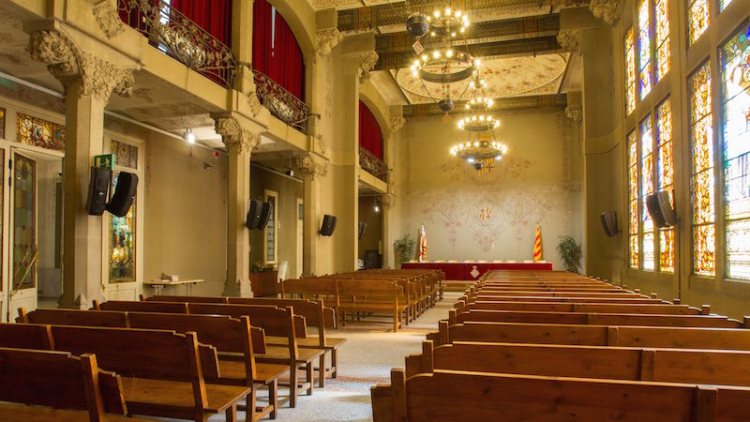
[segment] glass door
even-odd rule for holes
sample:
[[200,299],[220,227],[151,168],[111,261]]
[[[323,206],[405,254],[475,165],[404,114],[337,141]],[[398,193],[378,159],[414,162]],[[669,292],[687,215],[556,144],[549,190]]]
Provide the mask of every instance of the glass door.
[[10,252],[11,259],[8,298],[10,320],[14,319],[16,310],[21,307],[30,311],[37,308],[37,271],[39,255],[37,239],[37,160],[19,152],[13,147],[11,151],[12,158],[10,162],[10,187],[11,191],[10,234],[11,247]]

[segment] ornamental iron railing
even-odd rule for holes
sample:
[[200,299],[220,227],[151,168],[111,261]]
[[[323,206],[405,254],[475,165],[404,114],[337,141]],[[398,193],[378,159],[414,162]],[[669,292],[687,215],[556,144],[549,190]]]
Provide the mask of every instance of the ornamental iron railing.
[[237,67],[237,63],[230,48],[225,45],[190,19],[162,0],[118,0],[118,10],[121,20],[147,37],[152,45],[191,68],[226,88],[232,88]]
[[388,175],[389,171],[388,168],[384,162],[370,151],[361,146],[359,148],[359,162],[361,168],[384,182],[388,183]]
[[276,82],[266,75],[258,71],[254,71],[254,79],[257,95],[262,105],[266,107],[276,117],[287,124],[306,134],[308,133],[308,121],[311,117],[310,109],[306,103],[296,97]]

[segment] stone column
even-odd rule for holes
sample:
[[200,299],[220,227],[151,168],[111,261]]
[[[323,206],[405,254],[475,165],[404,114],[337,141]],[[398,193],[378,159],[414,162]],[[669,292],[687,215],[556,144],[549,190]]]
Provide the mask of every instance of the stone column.
[[326,177],[328,170],[328,160],[322,156],[314,153],[308,153],[297,156],[296,166],[304,181],[303,206],[303,274],[307,276],[316,275],[317,267],[317,244],[319,224],[320,208],[320,200],[319,196],[320,186],[320,179]]
[[63,292],[61,303],[63,307],[90,308],[90,300],[102,299],[102,216],[89,216],[86,209],[90,172],[94,156],[102,153],[103,139],[104,109],[112,92],[125,96],[131,96],[135,85],[131,69],[123,69],[103,59],[104,55],[82,51],[73,40],[63,33],[54,31],[38,31],[31,34],[28,49],[32,58],[46,64],[48,69],[65,86],[66,116],[66,138],[64,168],[63,247]]
[[252,297],[249,275],[250,271],[250,252],[249,231],[244,225],[246,217],[248,201],[250,197],[250,166],[251,152],[260,145],[260,134],[243,128],[238,119],[230,114],[217,114],[212,116],[215,121],[215,130],[221,136],[228,153],[227,229],[227,276],[222,294],[226,296]]

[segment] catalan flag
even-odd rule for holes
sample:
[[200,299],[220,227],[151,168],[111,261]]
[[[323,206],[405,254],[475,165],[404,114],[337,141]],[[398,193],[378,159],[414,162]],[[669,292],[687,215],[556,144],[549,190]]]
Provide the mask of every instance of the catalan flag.
[[536,226],[536,230],[534,246],[533,258],[534,262],[539,262],[543,260],[541,233],[540,225],[538,223]]
[[426,258],[427,247],[426,234],[424,225],[422,223],[420,231],[419,248],[419,254],[418,258],[419,262],[423,262]]

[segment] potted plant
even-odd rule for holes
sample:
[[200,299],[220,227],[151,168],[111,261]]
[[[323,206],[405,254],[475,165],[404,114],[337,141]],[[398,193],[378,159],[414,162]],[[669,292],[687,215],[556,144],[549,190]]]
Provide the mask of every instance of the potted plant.
[[394,245],[397,257],[400,259],[400,262],[407,262],[412,259],[415,250],[416,244],[415,240],[411,239],[409,234],[407,234],[400,239],[395,241]]
[[557,247],[558,254],[563,259],[566,271],[577,273],[579,272],[580,262],[582,255],[581,246],[576,242],[574,238],[570,236],[560,236],[560,241]]

